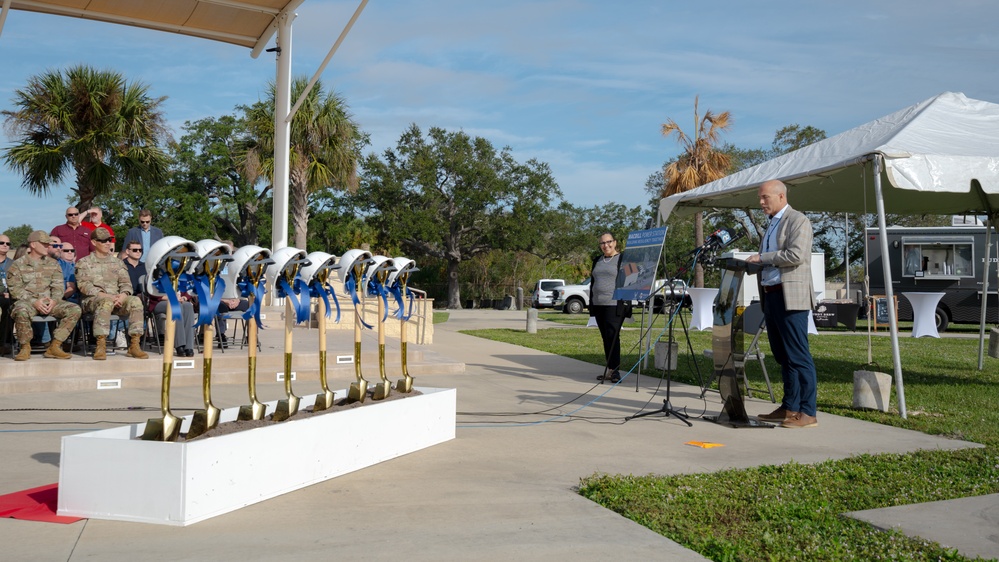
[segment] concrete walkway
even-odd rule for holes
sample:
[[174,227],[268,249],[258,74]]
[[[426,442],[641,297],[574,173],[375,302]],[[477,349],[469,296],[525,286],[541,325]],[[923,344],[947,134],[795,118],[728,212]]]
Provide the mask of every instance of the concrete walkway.
[[[0,519],[0,537],[7,560],[255,560],[312,557],[377,560],[698,560],[702,557],[645,528],[580,497],[574,490],[581,478],[594,473],[657,474],[703,472],[793,461],[808,463],[866,453],[905,452],[921,449],[959,449],[976,445],[837,416],[820,415],[820,427],[807,430],[734,430],[698,419],[721,409],[716,392],[701,401],[698,388],[674,384],[670,403],[692,415],[693,428],[659,414],[625,422],[626,416],[660,407],[664,396],[655,387],[659,379],[643,378],[637,391],[633,375],[616,386],[594,384],[599,367],[562,357],[462,334],[458,330],[494,327],[524,329],[526,314],[518,311],[452,310],[449,322],[437,326],[434,343],[425,350],[448,365],[444,372],[418,375],[418,386],[457,388],[459,413],[457,439],[184,528],[94,520],[62,525]],[[145,422],[150,412],[97,410],[133,406],[159,407],[158,388],[126,388],[119,390],[0,395],[0,444],[4,452],[0,494],[48,484],[57,480],[61,436],[124,423]],[[245,402],[245,385],[228,384],[215,387],[214,402],[223,407]],[[194,407],[200,402],[199,387],[175,388],[173,404]],[[944,507],[938,517],[953,518],[969,514],[970,501],[961,500]],[[996,498],[979,498],[974,505],[979,521],[995,515]],[[957,528],[951,535],[932,539],[964,551],[969,538]],[[999,556],[995,534],[973,546],[984,556]],[[772,410],[769,401],[748,400],[750,415]],[[724,447],[704,449],[683,444],[691,440],[724,443]],[[911,517],[903,513],[886,516],[907,530]],[[261,385],[260,395],[280,395],[278,385]],[[558,415],[568,413],[587,418],[570,422]],[[463,373],[450,367],[464,362]]]

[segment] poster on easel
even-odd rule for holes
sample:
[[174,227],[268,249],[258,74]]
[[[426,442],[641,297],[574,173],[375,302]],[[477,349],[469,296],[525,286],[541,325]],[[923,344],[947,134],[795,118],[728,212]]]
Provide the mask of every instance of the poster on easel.
[[621,255],[620,273],[624,278],[620,288],[616,289],[613,296],[614,300],[637,301],[644,302],[648,300],[655,280],[656,271],[661,255],[667,230],[666,226],[656,228],[630,232],[627,238],[625,249]]

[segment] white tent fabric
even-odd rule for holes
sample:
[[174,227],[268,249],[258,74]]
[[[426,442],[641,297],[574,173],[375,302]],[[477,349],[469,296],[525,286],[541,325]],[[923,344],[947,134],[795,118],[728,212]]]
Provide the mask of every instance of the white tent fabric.
[[[789,187],[788,199],[794,208],[805,211],[868,213],[878,212],[882,255],[888,254],[885,232],[885,214],[988,214],[994,224],[999,216],[999,105],[967,98],[963,94],[947,92],[858,127],[689,191],[662,199],[659,206],[660,221],[665,222],[672,212],[689,213],[711,208],[758,208],[757,187],[766,180],[779,179]],[[906,413],[895,311],[889,306],[893,360],[900,415],[906,418]],[[891,271],[884,261],[887,298],[892,301]],[[980,369],[984,334],[984,301],[983,318],[980,331],[979,364]]]
[[[874,212],[873,183],[861,164],[877,154],[884,157],[883,179],[885,212],[904,214],[948,214],[985,213],[999,208],[999,104],[970,99],[959,93],[945,93],[845,132],[687,192],[662,199],[659,214],[664,221],[675,207],[677,212],[692,212],[706,208],[757,208],[756,189],[764,180],[779,179],[789,186],[791,204],[798,210],[859,213]],[[973,178],[979,181],[985,197],[971,188]]]

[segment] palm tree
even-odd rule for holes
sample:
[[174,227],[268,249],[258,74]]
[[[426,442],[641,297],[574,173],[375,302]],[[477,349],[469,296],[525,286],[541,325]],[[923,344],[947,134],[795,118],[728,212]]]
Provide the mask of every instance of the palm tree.
[[[331,186],[355,192],[358,186],[357,163],[367,139],[353,120],[344,99],[333,91],[323,93],[321,81],[316,83],[292,119],[290,137],[289,192],[295,248],[307,249],[309,209],[309,194]],[[274,115],[276,88],[271,82],[267,99],[245,109],[251,138],[244,162],[249,176],[273,177],[274,165]],[[307,78],[299,77],[293,81],[291,100],[297,100],[308,84]]]
[[23,176],[22,187],[37,196],[47,195],[53,186],[59,184],[71,168],[76,174],[75,192],[81,209],[89,208],[96,197],[106,194],[127,183],[159,183],[164,176],[168,159],[160,144],[168,137],[160,107],[165,97],[153,99],[148,96],[148,86],[138,82],[127,83],[120,73],[79,65],[64,71],[51,71],[30,78],[26,87],[15,92],[13,103],[15,110],[2,112],[8,132],[14,139],[14,144],[6,150],[4,158],[8,166]]
[[[661,197],[682,193],[723,177],[727,174],[730,166],[730,157],[717,148],[720,132],[727,129],[731,123],[730,113],[726,112],[716,115],[709,111],[704,114],[703,118],[698,115],[698,97],[695,97],[694,132],[693,136],[688,136],[673,119],[669,119],[662,127],[662,135],[668,137],[675,133],[683,152],[664,168],[664,187]],[[703,222],[702,212],[695,215],[695,244],[699,247],[704,243]],[[698,263],[695,272],[695,287],[704,287],[704,274],[702,266]]]

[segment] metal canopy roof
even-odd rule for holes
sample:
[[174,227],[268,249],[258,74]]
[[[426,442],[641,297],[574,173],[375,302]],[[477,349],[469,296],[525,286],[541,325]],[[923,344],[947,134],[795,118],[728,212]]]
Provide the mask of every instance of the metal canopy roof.
[[67,16],[139,27],[186,35],[228,43],[252,49],[251,57],[257,57],[277,29],[277,17],[283,12],[290,12],[302,4],[305,0],[3,0],[12,9]]

